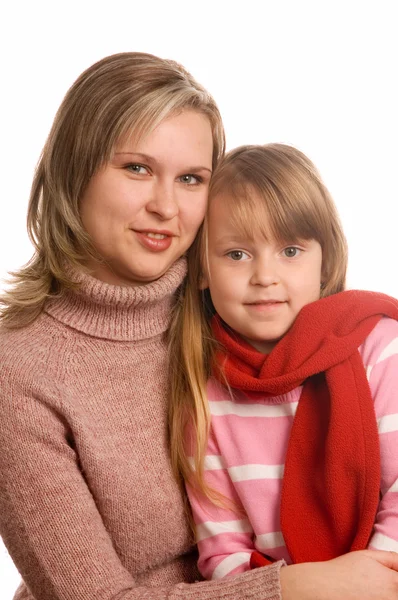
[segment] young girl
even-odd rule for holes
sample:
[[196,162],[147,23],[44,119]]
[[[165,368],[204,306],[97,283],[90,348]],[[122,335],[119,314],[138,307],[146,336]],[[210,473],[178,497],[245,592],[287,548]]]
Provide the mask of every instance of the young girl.
[[398,301],[372,292],[344,291],[347,259],[346,241],[332,200],[313,164],[299,151],[289,146],[274,144],[263,146],[244,146],[229,153],[218,168],[211,185],[209,207],[203,230],[192,250],[179,332],[173,343],[181,369],[173,375],[174,408],[171,417],[171,431],[186,431],[172,459],[186,480],[200,553],[199,570],[208,579],[220,578],[280,559],[293,563],[327,560],[349,551],[367,548],[398,550],[398,315]]

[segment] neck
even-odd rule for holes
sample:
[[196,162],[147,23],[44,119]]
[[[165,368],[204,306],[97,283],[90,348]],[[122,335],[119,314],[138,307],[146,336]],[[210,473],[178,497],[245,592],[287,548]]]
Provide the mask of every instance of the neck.
[[121,341],[137,341],[165,333],[169,325],[175,298],[175,293],[182,282],[186,273],[186,260],[182,258],[175,263],[165,274],[156,281],[139,286],[121,286],[109,284],[99,280],[81,271],[70,270],[71,277],[78,285],[77,289],[65,290],[60,298],[50,300],[45,307],[45,311],[58,320],[73,328],[91,336]]

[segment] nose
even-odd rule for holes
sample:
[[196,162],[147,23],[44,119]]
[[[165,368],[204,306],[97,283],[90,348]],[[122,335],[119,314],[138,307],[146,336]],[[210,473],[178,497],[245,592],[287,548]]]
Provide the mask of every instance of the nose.
[[157,214],[161,220],[170,220],[178,214],[179,208],[175,194],[174,182],[159,181],[154,183],[150,199],[147,203],[146,207],[149,212]]
[[270,257],[260,257],[253,261],[253,269],[250,281],[251,285],[257,285],[267,287],[279,283],[280,279],[277,266],[277,261]]

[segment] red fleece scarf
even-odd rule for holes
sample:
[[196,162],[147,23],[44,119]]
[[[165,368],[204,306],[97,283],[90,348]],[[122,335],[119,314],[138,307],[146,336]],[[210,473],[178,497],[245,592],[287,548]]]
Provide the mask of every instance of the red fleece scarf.
[[[304,383],[291,433],[286,457],[281,502],[281,529],[293,563],[327,560],[351,551],[366,548],[371,534],[378,505],[380,489],[380,464],[378,432],[373,403],[363,364],[358,349],[383,315],[398,320],[398,301],[385,295],[370,292],[346,291],[309,304],[302,309],[292,327],[268,356],[258,352],[233,332],[223,327],[220,317],[214,317],[212,324],[214,334],[222,346],[216,356],[216,376],[223,382],[222,370],[230,386],[243,391],[251,397],[277,396],[285,393]],[[252,558],[252,567],[269,563],[255,552]]]

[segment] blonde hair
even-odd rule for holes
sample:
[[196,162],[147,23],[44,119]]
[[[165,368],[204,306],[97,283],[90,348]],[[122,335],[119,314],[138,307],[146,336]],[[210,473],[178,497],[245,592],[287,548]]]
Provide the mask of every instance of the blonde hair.
[[[252,238],[257,233],[290,243],[302,239],[313,239],[318,241],[322,249],[322,283],[321,296],[327,296],[344,290],[347,265],[347,244],[335,205],[316,168],[304,154],[291,146],[279,144],[270,144],[263,146],[243,146],[233,150],[224,157],[213,176],[209,192],[209,207],[216,196],[221,194],[228,202],[231,216],[244,235]],[[216,504],[223,505],[223,499],[207,485],[204,478],[204,460],[210,424],[210,417],[206,393],[206,384],[211,371],[216,342],[212,337],[209,322],[212,311],[200,290],[202,274],[207,271],[207,227],[208,221],[207,216],[194,244],[188,252],[188,276],[172,326],[172,355],[176,361],[173,365],[171,385],[170,419],[172,464],[175,472]],[[193,464],[188,455],[184,433],[187,427],[192,428],[194,453]],[[269,229],[265,230],[261,223],[267,223]]]
[[147,135],[164,119],[185,110],[192,110],[206,115],[211,125],[213,137],[213,169],[224,153],[225,141],[223,125],[218,108],[210,94],[178,63],[148,54],[131,52],[116,54],[102,59],[84,71],[68,91],[58,111],[38,164],[32,186],[28,210],[27,223],[29,236],[34,246],[34,253],[30,261],[18,271],[11,273],[13,286],[0,298],[0,318],[3,325],[10,328],[24,326],[32,322],[41,312],[47,297],[61,294],[63,289],[75,286],[68,273],[68,265],[82,268],[82,262],[90,256],[101,261],[82,225],[79,210],[79,202],[91,177],[110,159],[118,142],[128,136],[138,140]]

